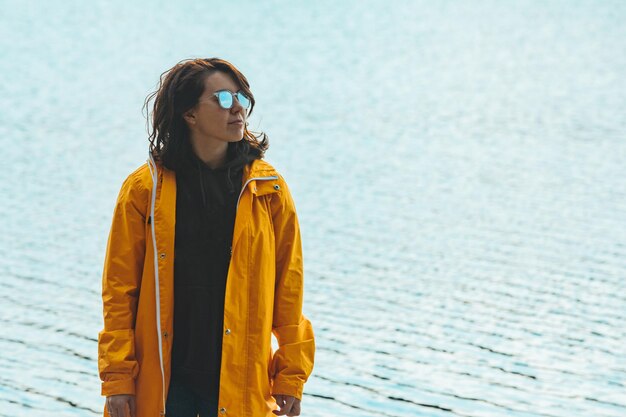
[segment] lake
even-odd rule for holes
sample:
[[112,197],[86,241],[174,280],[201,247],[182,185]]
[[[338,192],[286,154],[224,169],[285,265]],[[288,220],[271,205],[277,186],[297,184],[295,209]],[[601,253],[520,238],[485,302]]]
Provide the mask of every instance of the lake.
[[101,275],[106,242],[116,197],[123,180],[148,158],[143,100],[156,87],[160,74],[184,58],[219,56],[232,62],[248,77],[257,102],[249,126],[270,136],[267,159],[286,177],[296,204],[303,236],[305,275],[304,313],[313,322],[317,349],[313,373],[305,387],[301,416],[428,417],[626,416],[626,3],[622,1],[406,1],[226,2],[16,1],[0,1],[0,138],[5,169],[0,172],[0,328],[0,416],[97,416],[104,405],[97,368],[97,335],[102,327]]

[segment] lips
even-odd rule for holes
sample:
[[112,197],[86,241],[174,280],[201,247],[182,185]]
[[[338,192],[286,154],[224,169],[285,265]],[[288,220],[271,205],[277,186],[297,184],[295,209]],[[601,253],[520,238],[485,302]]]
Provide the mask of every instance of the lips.
[[233,121],[228,123],[229,124],[243,124],[243,120],[240,119],[240,120]]

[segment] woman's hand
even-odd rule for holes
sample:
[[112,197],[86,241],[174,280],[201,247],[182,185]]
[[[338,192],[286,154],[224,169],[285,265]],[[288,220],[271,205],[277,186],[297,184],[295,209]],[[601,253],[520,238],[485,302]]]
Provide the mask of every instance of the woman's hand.
[[[106,402],[107,410],[110,416],[111,417],[136,417],[136,404],[134,395],[121,394],[117,395],[111,395],[106,398]],[[127,410],[128,410],[130,414],[127,414]]]
[[273,394],[279,407],[280,407],[280,411],[274,409],[272,412],[277,415],[298,416],[300,415],[301,410],[300,406],[301,402],[300,400],[292,396],[279,394]]

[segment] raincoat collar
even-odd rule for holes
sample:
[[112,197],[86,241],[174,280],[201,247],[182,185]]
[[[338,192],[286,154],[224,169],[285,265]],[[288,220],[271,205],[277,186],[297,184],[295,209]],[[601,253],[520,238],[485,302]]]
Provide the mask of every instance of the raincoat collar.
[[[252,180],[257,177],[278,177],[278,173],[272,166],[262,159],[256,159],[243,166],[242,187],[248,180]],[[161,163],[157,162],[156,163],[159,172],[159,176],[163,175],[169,179],[174,180],[174,185],[176,173],[173,171],[165,167]]]

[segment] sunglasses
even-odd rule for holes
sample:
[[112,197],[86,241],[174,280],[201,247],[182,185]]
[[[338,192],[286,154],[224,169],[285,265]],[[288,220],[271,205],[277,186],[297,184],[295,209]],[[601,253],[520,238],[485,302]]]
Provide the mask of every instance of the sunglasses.
[[[217,101],[221,108],[225,109],[229,109],[233,106],[235,97],[240,104],[244,109],[249,109],[251,102],[250,98],[241,91],[234,93],[228,90],[221,90],[214,93],[213,92],[213,96],[217,97]],[[206,101],[205,99],[200,101]]]

